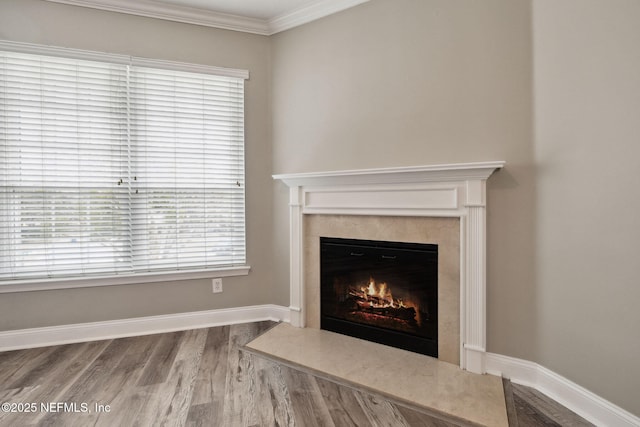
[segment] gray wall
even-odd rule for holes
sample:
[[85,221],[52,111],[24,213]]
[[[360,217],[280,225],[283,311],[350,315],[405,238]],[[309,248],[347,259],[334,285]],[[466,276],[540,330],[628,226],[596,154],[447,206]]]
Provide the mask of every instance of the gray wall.
[[536,298],[538,331],[537,362],[559,373],[640,416],[640,309],[640,289],[638,276],[640,231],[640,169],[638,162],[640,155],[640,2],[633,0],[562,0],[564,1],[534,1],[534,27],[535,147],[537,206],[536,218],[537,232]]
[[[640,57],[638,53],[640,3],[634,0],[601,1],[597,0],[373,0],[366,4],[273,37],[273,161],[275,173],[497,160],[506,160],[506,168],[488,179],[488,351],[538,362],[635,414],[640,414],[637,391],[640,384],[638,327],[640,320],[636,243],[640,236],[638,188],[640,173],[637,163],[640,152]],[[286,232],[287,189],[276,187],[276,237]],[[286,278],[286,258],[283,254],[276,277]],[[287,243],[282,238],[275,243],[284,253]]]
[[0,39],[76,48],[154,58],[246,69],[250,70],[250,79],[246,83],[247,244],[249,265],[253,268],[248,276],[224,278],[224,293],[212,295],[210,280],[198,280],[7,294],[0,294],[0,330],[6,330],[184,312],[270,303],[288,306],[288,284],[274,288],[272,277],[272,239],[273,208],[271,169],[270,74],[270,40],[266,37],[107,12],[34,0],[1,0],[0,5]]

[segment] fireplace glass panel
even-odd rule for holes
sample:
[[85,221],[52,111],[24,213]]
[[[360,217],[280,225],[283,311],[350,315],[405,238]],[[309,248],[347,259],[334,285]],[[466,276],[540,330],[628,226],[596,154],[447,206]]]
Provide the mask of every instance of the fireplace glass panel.
[[437,357],[438,302],[438,258],[437,245],[320,237],[321,283],[321,328],[332,331]]

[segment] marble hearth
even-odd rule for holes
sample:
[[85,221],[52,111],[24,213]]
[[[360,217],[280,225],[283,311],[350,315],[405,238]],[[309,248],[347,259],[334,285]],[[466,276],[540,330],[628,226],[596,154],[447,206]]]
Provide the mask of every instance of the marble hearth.
[[399,403],[425,408],[432,414],[443,414],[443,419],[449,421],[454,425],[469,425],[499,427],[508,427],[508,419],[501,377],[487,375],[479,375],[464,371],[452,364],[419,354],[315,328],[296,328],[284,323],[276,326],[246,345],[245,351],[309,372],[317,376],[379,394]]
[[291,325],[319,329],[319,237],[323,236],[438,244],[442,254],[439,258],[439,314],[443,320],[439,326],[440,359],[458,365],[462,368],[475,373],[484,373],[484,359],[486,339],[485,275],[486,263],[485,247],[486,181],[493,172],[503,166],[505,162],[484,162],[478,163],[278,175],[273,176],[290,186],[290,265]]

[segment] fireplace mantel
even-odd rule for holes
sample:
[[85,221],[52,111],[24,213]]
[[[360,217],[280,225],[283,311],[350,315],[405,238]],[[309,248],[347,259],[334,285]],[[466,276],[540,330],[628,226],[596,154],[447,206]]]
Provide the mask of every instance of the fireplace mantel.
[[290,305],[292,326],[305,327],[303,263],[303,216],[309,214],[438,217],[458,217],[460,221],[460,362],[461,368],[477,373],[485,373],[484,358],[486,350],[486,181],[493,172],[505,166],[503,161],[392,168],[369,169],[274,175],[274,179],[283,181],[290,189]]

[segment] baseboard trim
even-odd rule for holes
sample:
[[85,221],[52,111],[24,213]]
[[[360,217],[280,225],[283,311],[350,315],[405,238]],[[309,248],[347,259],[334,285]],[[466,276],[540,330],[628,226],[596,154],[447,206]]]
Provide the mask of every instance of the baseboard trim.
[[514,383],[534,388],[581,416],[590,422],[598,426],[636,427],[640,426],[640,418],[552,371],[533,362],[491,353],[486,353],[485,360],[486,373],[501,376],[509,379]]
[[162,315],[78,324],[16,330],[0,332],[0,352],[14,350],[48,346],[152,334],[210,327],[267,320],[290,322],[290,311],[288,307],[273,305],[258,305],[252,306]]

